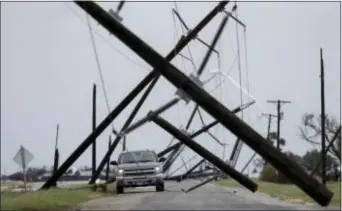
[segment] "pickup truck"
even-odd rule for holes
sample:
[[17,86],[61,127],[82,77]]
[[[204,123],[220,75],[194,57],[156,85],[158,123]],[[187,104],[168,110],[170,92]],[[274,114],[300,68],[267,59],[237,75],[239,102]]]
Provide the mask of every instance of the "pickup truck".
[[163,172],[162,163],[166,160],[163,157],[158,160],[158,156],[154,151],[148,150],[142,150],[138,151],[125,151],[120,154],[117,161],[111,161],[110,164],[116,166],[116,191],[118,195],[124,192],[124,188],[131,187],[138,187],[155,186],[156,191],[164,191],[164,176]]

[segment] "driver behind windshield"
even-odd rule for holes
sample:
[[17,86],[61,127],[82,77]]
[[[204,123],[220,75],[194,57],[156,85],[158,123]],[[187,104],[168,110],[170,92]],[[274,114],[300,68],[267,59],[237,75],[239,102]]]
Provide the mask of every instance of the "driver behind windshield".
[[156,162],[156,158],[154,154],[151,152],[128,152],[123,154],[122,154],[120,158],[120,162],[121,164],[126,163],[143,162]]

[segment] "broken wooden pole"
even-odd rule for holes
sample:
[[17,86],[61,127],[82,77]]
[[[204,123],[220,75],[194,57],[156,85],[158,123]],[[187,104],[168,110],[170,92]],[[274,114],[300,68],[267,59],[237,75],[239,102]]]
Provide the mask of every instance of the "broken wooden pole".
[[170,82],[177,88],[181,88],[199,105],[229,130],[262,156],[266,160],[297,185],[317,202],[323,206],[327,206],[330,202],[334,194],[326,187],[313,178],[302,168],[296,163],[279,151],[257,132],[235,115],[221,103],[190,79],[183,73],[171,64],[152,48],[120,23],[115,20],[104,10],[94,2],[78,1],[74,2],[83,9],[111,33],[115,36],[148,63],[158,71]]

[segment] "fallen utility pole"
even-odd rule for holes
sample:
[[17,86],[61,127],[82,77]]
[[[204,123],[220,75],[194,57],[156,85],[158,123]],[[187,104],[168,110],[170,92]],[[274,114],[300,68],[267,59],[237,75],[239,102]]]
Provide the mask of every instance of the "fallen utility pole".
[[[197,71],[197,77],[200,77],[202,74],[204,70],[204,69],[208,62],[210,57],[211,56],[218,41],[227,23],[228,19],[227,15],[221,22],[215,35],[208,50],[207,51]],[[178,150],[178,153],[174,154],[174,155],[167,164],[166,171],[169,169],[177,158],[185,148],[186,147],[181,146]],[[186,129],[187,130],[188,130],[195,114],[198,109],[198,105],[196,105],[191,116],[187,126]]]
[[178,152],[179,154],[179,150],[182,146],[183,145],[179,145],[175,150],[171,152],[163,164],[163,173],[165,174],[169,169],[172,163],[172,161],[175,157]]
[[164,119],[163,118],[158,116],[153,116],[155,117],[151,120],[163,129],[168,132],[180,141],[185,145],[197,153],[201,156],[206,160],[207,160],[216,166],[221,170],[236,180],[245,187],[253,192],[257,191],[257,184],[255,183],[247,177],[241,174],[218,157],[191,139],[192,138],[179,130]]
[[[143,125],[148,122],[150,117],[147,114],[145,117],[139,120],[132,124],[128,127],[121,131],[123,132],[119,133],[123,136],[125,136]],[[167,110],[178,103],[181,100],[178,98],[174,98],[174,99],[168,102],[157,109],[156,109],[152,112],[155,114],[160,114],[165,111]]]
[[[139,102],[138,102],[131,115],[127,120],[124,125],[120,133],[121,133],[127,129],[131,123],[134,117],[151,91],[155,85],[159,78],[160,74],[158,74],[154,80],[150,85]],[[113,144],[108,151],[99,165],[99,166],[95,174],[92,178],[89,183],[90,184],[94,183],[96,178],[98,177],[104,166],[104,164],[109,158],[115,149],[121,138],[121,136],[119,136],[114,140]],[[163,165],[166,166],[165,170],[167,170],[171,165],[174,160],[177,156],[177,154],[176,154],[172,157]],[[199,72],[199,76],[201,73],[200,71],[203,71],[204,67],[200,68]],[[219,35],[216,35],[215,38],[217,42],[218,36]],[[223,30],[221,25],[219,32]],[[202,63],[206,63],[208,61],[206,61]],[[206,55],[208,58],[208,53]]]
[[219,175],[214,175],[216,176],[213,176],[210,178],[190,188],[186,190],[182,189],[181,188],[182,192],[187,193],[196,189],[210,182],[218,179]]
[[236,160],[236,155],[237,149],[240,143],[240,139],[238,136],[235,142],[234,146],[232,150],[232,152],[229,159],[230,163],[234,163],[235,158]]
[[[188,176],[189,179],[196,179],[196,178],[212,176],[212,175],[216,173],[210,172],[201,172],[195,171],[197,172],[194,172],[189,175]],[[166,177],[163,179],[166,181],[176,181],[181,180],[181,179],[183,175],[174,175],[176,176],[172,176]]]
[[184,145],[180,145],[180,147],[172,152],[171,154],[170,152],[170,159],[168,159],[165,163],[163,167],[164,174],[167,174],[168,176],[168,173],[172,165],[179,155],[184,151],[185,147]]
[[[92,108],[92,131],[93,133],[96,129],[96,84],[93,84],[93,91]],[[92,177],[95,174],[96,170],[96,137],[93,141],[92,146]]]
[[185,173],[181,176],[180,180],[177,181],[180,182],[180,181],[185,179],[198,167],[206,160],[204,159],[201,160],[197,163]]
[[[172,164],[172,161],[174,161],[176,157],[176,155],[180,153],[180,151],[179,151],[181,147],[185,148],[184,144],[181,143],[183,142],[180,142],[174,145],[167,149],[171,149],[169,148],[173,147],[175,148],[173,152],[172,152],[167,160],[163,166],[163,169],[165,173],[171,166]],[[210,130],[209,129],[219,123],[216,121],[215,121],[210,124],[193,133],[193,134],[189,137],[194,138],[206,131]],[[152,114],[154,115],[150,115],[150,116],[154,116],[158,114]]]
[[[184,150],[183,144],[179,144],[181,145],[175,149],[171,154],[170,159],[168,159],[165,163],[163,167],[164,172],[168,171],[168,170],[171,166],[176,157],[177,153],[183,148]],[[185,128],[185,130],[188,130],[194,118],[196,112],[198,108],[198,105],[195,105],[195,107],[188,120],[187,124]],[[154,114],[149,116],[152,117],[148,119],[150,120],[155,116],[157,116]]]
[[[98,126],[95,131],[91,133],[67,159],[60,167],[45,183],[40,189],[47,189],[62,176],[63,173],[67,171],[71,166],[80,156],[92,143],[110,124],[119,114],[120,112],[124,110],[131,101],[154,79],[156,75],[160,75],[154,70],[148,74],[119,104]],[[184,37],[182,37],[176,45],[171,51],[165,58],[166,60],[171,61],[191,40],[223,9],[228,3],[228,1],[221,1],[195,28],[189,33]],[[114,20],[111,15],[102,10],[106,15],[106,18],[112,21]],[[82,2],[74,2],[78,4]]]
[[181,158],[183,165],[184,166],[187,171],[188,169],[188,168],[185,161],[183,156],[181,156]]
[[176,149],[177,148],[181,145],[181,142],[177,142],[179,143],[174,144],[167,148],[157,154],[158,158],[162,157],[168,153]]
[[[57,124],[57,129],[56,133],[55,146],[54,159],[53,172],[55,173],[57,171],[59,163],[59,155],[58,144],[59,128],[59,124]],[[57,181],[53,183],[52,186],[55,187],[57,186]]]
[[[238,147],[240,142],[238,137],[237,140],[236,140],[231,154],[229,159],[230,163],[234,163],[232,162],[236,159],[237,153],[236,155],[237,149]],[[246,104],[242,105],[239,107],[237,108],[241,108],[241,110],[241,111],[253,104],[256,102],[254,101],[252,101]],[[235,109],[231,111],[234,113],[236,113],[238,112],[235,112]],[[239,109],[238,113],[239,112],[240,111]]]
[[[196,154],[194,155],[185,162],[185,164],[187,164],[199,155]],[[177,168],[172,172],[168,175],[172,175],[184,166],[184,164],[182,165]]]
[[[217,124],[218,124],[218,122],[216,119],[215,121],[204,127],[198,131],[191,135],[191,138],[195,138],[195,137],[203,132],[207,132],[211,128]],[[252,102],[249,102],[245,104],[241,105],[233,110],[232,111],[233,113],[237,113],[241,111],[242,111],[255,103],[255,101],[250,101]],[[193,118],[193,116],[197,109],[198,111],[198,107],[197,105],[193,111],[192,116]]]
[[[270,141],[269,137],[270,135],[270,131],[272,118],[276,117],[278,116],[268,113],[269,114],[262,113],[262,116],[268,116],[268,122],[267,131],[266,140],[269,140]],[[251,157],[247,163],[245,165],[240,172],[243,173],[248,166],[257,154],[256,151]]]
[[324,70],[323,51],[321,47],[320,52],[320,70],[321,76],[320,74],[321,82],[321,150],[322,170],[322,174],[321,176],[323,185],[324,184],[326,184],[326,164],[325,147],[326,149],[325,142],[326,133],[325,122],[326,117],[325,114],[325,100],[324,81]]
[[[228,109],[190,79],[183,73],[171,64],[142,40],[117,21],[112,19],[110,15],[94,2],[77,1],[75,3],[79,6],[127,46],[158,71],[170,82],[176,87],[180,87],[199,105],[228,129],[235,135],[243,140],[243,141],[267,160],[282,173],[291,180],[322,206],[327,206],[330,202],[334,194],[325,186],[309,176],[299,165],[274,148],[268,141],[243,121],[237,117]],[[54,176],[55,179],[59,177]]]
[[[208,131],[209,129],[220,123],[216,120],[206,126],[195,132],[191,135],[191,138],[195,138],[196,137],[204,132]],[[180,148],[177,148],[183,144],[180,142],[171,146],[159,153],[158,152],[158,157],[160,157],[171,151],[176,149],[177,150]],[[251,101],[251,102],[245,104],[238,107],[231,111],[234,113],[237,113],[247,108],[255,103],[255,101]],[[198,107],[195,107],[189,121],[187,125],[187,129],[189,124],[189,123],[192,119]],[[158,113],[151,112],[149,112],[154,114],[152,115],[157,115]],[[152,116],[151,114],[150,116]]]

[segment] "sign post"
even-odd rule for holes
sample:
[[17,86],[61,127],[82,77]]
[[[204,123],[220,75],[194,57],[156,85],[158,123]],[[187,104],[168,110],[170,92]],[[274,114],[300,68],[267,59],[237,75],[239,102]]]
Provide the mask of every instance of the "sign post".
[[30,152],[25,148],[21,145],[20,148],[16,154],[13,159],[18,165],[22,167],[23,177],[24,181],[24,185],[25,193],[27,190],[27,185],[26,172],[26,168],[29,163],[30,162],[31,162],[34,156],[33,156],[31,152]]

